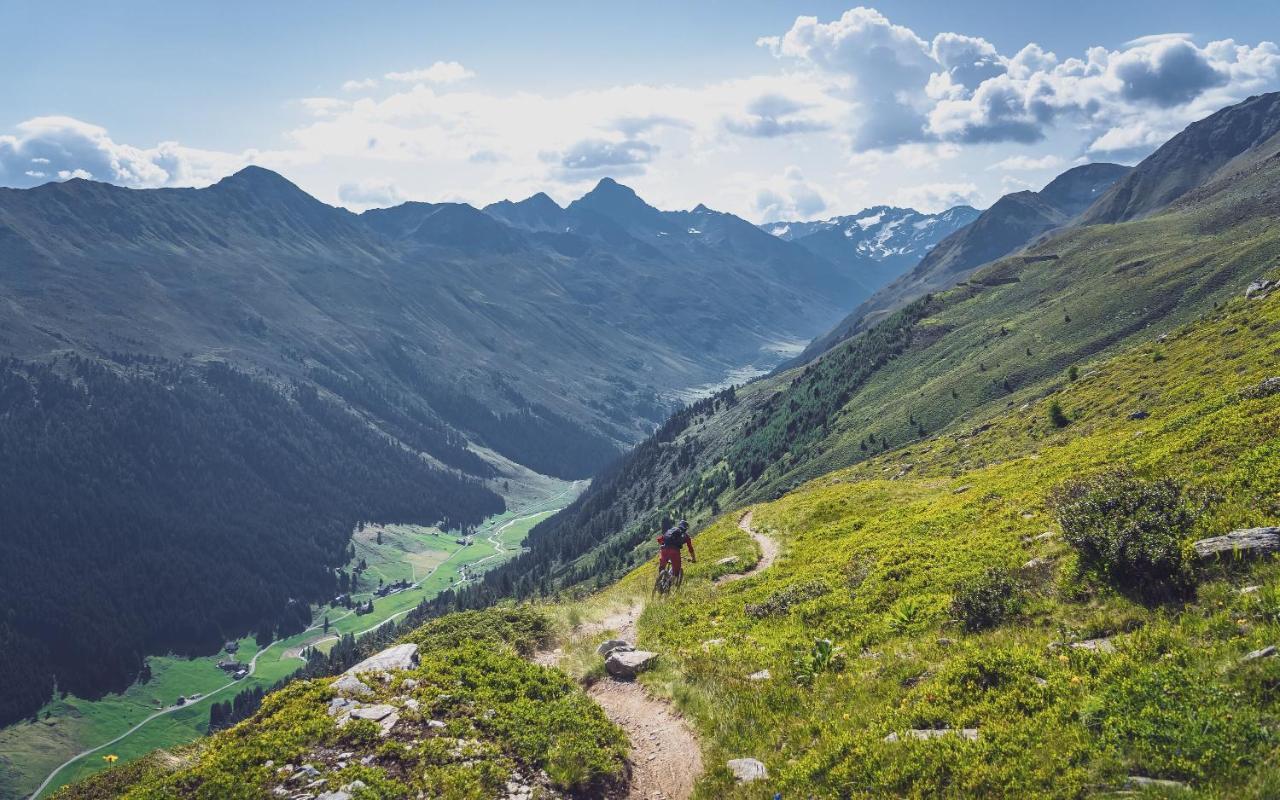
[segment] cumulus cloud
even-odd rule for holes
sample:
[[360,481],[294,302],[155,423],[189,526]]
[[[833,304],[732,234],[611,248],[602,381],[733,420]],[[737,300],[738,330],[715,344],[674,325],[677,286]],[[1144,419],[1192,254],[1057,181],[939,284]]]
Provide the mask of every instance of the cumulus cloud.
[[348,107],[348,103],[346,101],[334,98],[322,97],[312,97],[308,98],[304,98],[298,101],[303,108],[315,116],[326,116],[334,114]]
[[821,191],[808,182],[799,168],[792,165],[786,169],[781,177],[773,179],[756,188],[753,199],[753,204],[757,217],[763,222],[808,220],[814,218],[827,209],[828,204]]
[[[1059,122],[1083,128],[1094,141],[1093,150],[1132,153],[1152,140],[1161,141],[1191,121],[1219,107],[1280,84],[1280,50],[1271,42],[1249,45],[1221,39],[1200,47],[1187,34],[1161,34],[1132,40],[1116,51],[1096,46],[1065,60],[1031,42],[1009,57],[981,37],[953,32],[937,33],[930,42],[873,9],[859,7],[828,23],[809,16],[798,17],[785,34],[759,40],[779,57],[801,63],[838,82],[841,94],[857,105],[856,124],[849,132],[855,150],[884,149],[915,142],[944,141],[963,143],[1038,142]],[[1141,141],[1126,131],[1138,120],[1157,132]]]
[[1038,158],[1025,155],[1020,155],[1008,157],[990,165],[987,169],[992,170],[1027,171],[1054,169],[1063,166],[1064,161],[1060,156],[1049,154]]
[[800,115],[805,111],[814,107],[810,104],[802,103],[780,94],[767,94],[755,99],[747,106],[743,115],[726,119],[725,126],[730,131],[745,136],[771,138],[794,133],[802,133],[828,130],[831,126],[826,122]]
[[973,183],[938,182],[903,187],[894,194],[893,204],[910,207],[925,213],[936,213],[958,205],[977,206],[981,204],[982,196],[977,186]]
[[359,80],[347,80],[342,85],[342,90],[349,92],[353,92],[375,88],[378,84],[377,80],[372,78],[367,78]]
[[577,141],[563,152],[544,154],[544,159],[556,162],[560,176],[572,180],[585,180],[605,175],[616,176],[628,176],[643,173],[645,165],[652,161],[658,151],[657,147],[645,141],[633,138],[616,141],[594,138]]
[[374,207],[387,207],[403,203],[406,199],[398,187],[393,181],[382,179],[370,179],[357,182],[340,184],[338,191],[338,197],[342,204],[354,210],[362,210]]
[[391,81],[413,83],[451,84],[474,77],[475,73],[456,61],[436,61],[428,67],[402,72],[390,72],[385,74],[384,78]]

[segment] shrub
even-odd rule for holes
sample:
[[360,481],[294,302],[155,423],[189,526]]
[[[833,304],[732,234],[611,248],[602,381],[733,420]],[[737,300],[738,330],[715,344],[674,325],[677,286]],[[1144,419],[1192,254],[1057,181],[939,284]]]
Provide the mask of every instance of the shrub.
[[1143,480],[1123,468],[1085,479],[1068,481],[1053,490],[1048,501],[1055,510],[1066,541],[1078,552],[1081,568],[1100,576],[1124,592],[1150,601],[1184,595],[1194,582],[1182,541],[1212,498],[1208,494],[1192,492],[1170,478]]
[[956,589],[951,606],[951,616],[961,623],[966,631],[975,632],[994,627],[1003,622],[1016,608],[1019,585],[1007,569],[992,567],[977,577],[961,583]]
[[773,615],[786,613],[793,605],[825,595],[831,591],[830,585],[822,579],[816,579],[789,586],[772,594],[760,603],[746,605],[745,610],[747,614],[760,619]]
[[1050,405],[1049,410],[1049,418],[1052,425],[1058,428],[1065,428],[1070,422],[1063,409],[1059,401],[1054,400]]

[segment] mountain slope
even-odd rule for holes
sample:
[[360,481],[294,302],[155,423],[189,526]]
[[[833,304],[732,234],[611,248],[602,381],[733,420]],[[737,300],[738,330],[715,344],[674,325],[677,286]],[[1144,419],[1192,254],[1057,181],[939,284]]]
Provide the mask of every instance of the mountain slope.
[[776,222],[760,226],[763,230],[788,241],[793,241],[828,260],[847,269],[865,284],[878,289],[915,265],[942,240],[973,221],[980,213],[969,206],[958,206],[937,214],[923,214],[912,209],[887,206],[875,206],[855,214],[813,222]]
[[1039,192],[1023,191],[1004,196],[972,222],[941,241],[910,271],[880,290],[828,333],[811,344],[800,357],[801,362],[807,360],[872,324],[906,302],[928,292],[949,288],[962,280],[972,269],[1020,249],[1045,232],[1064,225],[1086,208],[1109,186],[1127,172],[1128,168],[1119,165],[1100,163],[1075,167],[1054,179]]
[[[24,609],[21,622],[0,621],[0,640],[32,657],[12,667],[0,722],[35,712],[56,682],[89,698],[130,683],[153,652],[205,652],[250,630],[269,636],[339,588],[350,533],[361,520],[398,521],[465,529],[503,508],[498,491],[518,491],[531,471],[572,479],[588,477],[665,417],[672,393],[715,381],[746,364],[774,365],[780,349],[815,334],[842,313],[829,265],[744,223],[717,222],[768,242],[764,258],[733,235],[665,245],[640,226],[634,235],[600,211],[603,235],[521,231],[465,204],[414,204],[358,215],[320,203],[274,172],[250,167],[206,189],[134,190],[80,180],[0,193],[0,352],[17,356],[2,377],[16,412],[4,417],[0,472],[28,475],[42,491],[0,506],[0,542],[6,551],[0,606]],[[280,464],[259,452],[269,443],[292,456]],[[65,576],[55,592],[38,588],[50,573]],[[138,528],[165,543],[140,549]],[[116,424],[130,407],[148,423]],[[77,547],[86,530],[98,533],[94,547]],[[124,574],[138,591],[114,591]],[[405,499],[409,482],[423,495]],[[163,503],[147,497],[164,486]],[[162,603],[150,588],[170,590]],[[189,462],[179,450],[190,439]]]
[[1118,182],[1081,217],[1081,224],[1113,223],[1143,217],[1164,208],[1192,189],[1202,184],[1232,159],[1280,133],[1280,92],[1250,98],[1243,102],[1223,109],[1191,125],[1157,150],[1122,180]]

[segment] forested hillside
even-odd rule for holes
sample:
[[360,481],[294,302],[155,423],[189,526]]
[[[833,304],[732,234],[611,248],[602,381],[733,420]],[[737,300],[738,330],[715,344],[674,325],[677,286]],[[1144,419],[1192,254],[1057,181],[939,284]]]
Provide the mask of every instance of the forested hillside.
[[392,519],[455,527],[472,525],[503,509],[503,499],[474,480],[438,469],[305,385],[280,390],[218,362],[195,368],[148,357],[103,363],[67,356],[50,364],[5,360],[0,366],[0,511],[5,557],[0,560],[0,639],[8,656],[0,661],[0,719],[8,721],[36,712],[55,688],[87,698],[122,689],[137,677],[146,655],[158,652],[205,653],[251,629],[270,639],[300,630],[312,622],[308,603],[326,600],[342,589],[351,531],[361,520]]

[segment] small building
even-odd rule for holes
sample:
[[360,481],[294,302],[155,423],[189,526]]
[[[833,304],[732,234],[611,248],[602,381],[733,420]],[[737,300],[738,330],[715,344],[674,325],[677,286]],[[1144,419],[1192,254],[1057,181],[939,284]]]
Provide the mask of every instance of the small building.
[[230,660],[222,660],[218,662],[216,666],[220,669],[227,672],[234,672],[243,668],[243,664],[237,660],[232,659]]
[[233,676],[236,681],[242,679],[248,675],[248,669],[239,669]]

